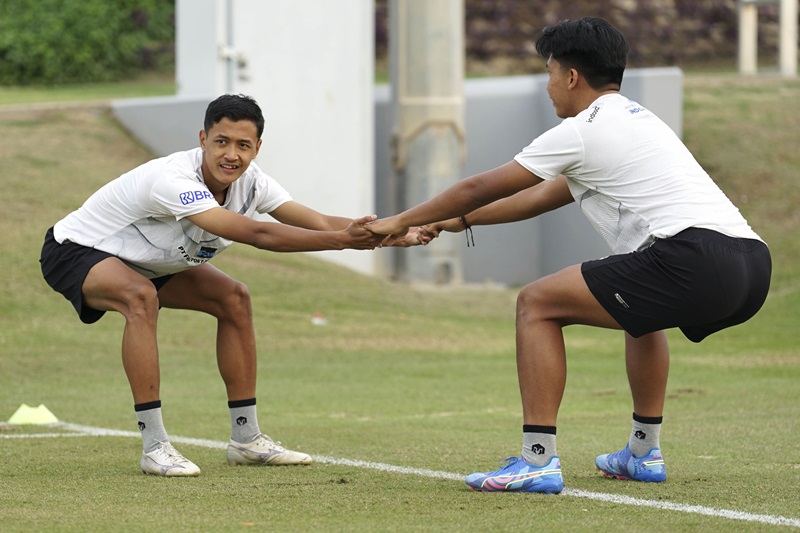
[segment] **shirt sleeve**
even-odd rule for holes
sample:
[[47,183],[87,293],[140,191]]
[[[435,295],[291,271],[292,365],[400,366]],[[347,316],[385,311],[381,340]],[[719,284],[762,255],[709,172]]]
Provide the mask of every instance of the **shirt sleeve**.
[[292,200],[292,197],[286,189],[282,186],[273,178],[262,171],[254,162],[250,164],[255,169],[256,191],[256,211],[261,214],[270,212],[277,208],[284,203]]
[[514,158],[518,163],[537,176],[546,180],[555,180],[560,174],[570,175],[578,169],[584,157],[584,148],[582,140],[571,119],[566,119],[559,125],[545,132],[535,139]]
[[155,181],[150,192],[150,199],[155,210],[166,216],[173,215],[177,220],[215,208],[220,206],[208,189],[206,185],[190,177],[177,174],[165,176]]

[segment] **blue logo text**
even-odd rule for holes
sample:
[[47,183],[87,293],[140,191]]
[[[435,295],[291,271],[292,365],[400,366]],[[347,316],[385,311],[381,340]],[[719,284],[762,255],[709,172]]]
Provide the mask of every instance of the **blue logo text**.
[[179,199],[183,205],[187,205],[192,203],[196,201],[202,200],[208,198],[213,198],[210,192],[206,190],[200,190],[196,191],[192,191],[184,192],[179,194]]

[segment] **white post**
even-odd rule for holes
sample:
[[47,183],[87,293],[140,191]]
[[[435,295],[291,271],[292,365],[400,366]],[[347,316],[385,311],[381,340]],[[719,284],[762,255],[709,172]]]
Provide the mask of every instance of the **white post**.
[[[262,169],[283,184],[297,201],[323,213],[355,218],[374,213],[374,52],[374,3],[361,0],[234,0],[233,5],[233,38],[230,52],[236,64],[232,91],[254,96],[262,107],[266,121],[262,147],[257,160]],[[374,274],[376,257],[372,252],[345,250],[314,253],[324,258],[363,273]]]
[[227,91],[225,66],[224,58],[220,57],[220,49],[225,41],[225,30],[226,18],[225,5],[219,0],[177,0],[175,5],[176,9],[176,71],[177,93],[179,97],[213,97]]
[[798,57],[797,53],[798,33],[798,0],[781,0],[780,5],[780,25],[779,36],[780,71],[783,76],[792,77],[796,77],[797,73],[797,65]]
[[752,75],[757,73],[757,47],[758,15],[756,3],[739,1],[739,35],[738,62],[739,72],[748,75]]

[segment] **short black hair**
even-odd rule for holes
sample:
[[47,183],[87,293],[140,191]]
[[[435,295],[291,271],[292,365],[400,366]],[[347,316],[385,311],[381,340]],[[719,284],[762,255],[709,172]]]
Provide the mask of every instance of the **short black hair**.
[[248,120],[256,124],[259,140],[263,132],[265,123],[262,111],[257,102],[251,97],[240,94],[238,95],[226,94],[217,98],[210,103],[207,108],[204,121],[204,128],[206,132],[225,117],[232,121]]
[[574,68],[579,71],[593,89],[600,90],[611,84],[621,85],[629,48],[627,41],[623,34],[604,19],[593,17],[586,17],[576,20],[564,20],[554,25],[545,28],[536,43],[536,49],[539,55],[546,60],[551,57],[559,62],[564,68]]

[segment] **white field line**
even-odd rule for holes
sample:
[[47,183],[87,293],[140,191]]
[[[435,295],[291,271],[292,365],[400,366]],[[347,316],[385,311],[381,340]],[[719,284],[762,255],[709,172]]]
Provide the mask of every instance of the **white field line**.
[[[632,506],[645,507],[736,520],[800,528],[800,519],[772,515],[758,514],[693,505],[643,499],[620,495],[593,492],[566,488],[561,495]],[[464,475],[455,473],[416,468],[398,466],[390,464],[324,456],[312,456],[314,460],[319,463],[349,466],[399,474],[408,474],[440,479],[463,481]],[[74,432],[70,433],[0,434],[0,439],[46,438],[95,436],[140,437],[139,432],[109,429],[68,423],[58,423],[50,426]],[[228,442],[171,436],[170,440],[175,443],[185,444],[215,449],[225,449]]]

